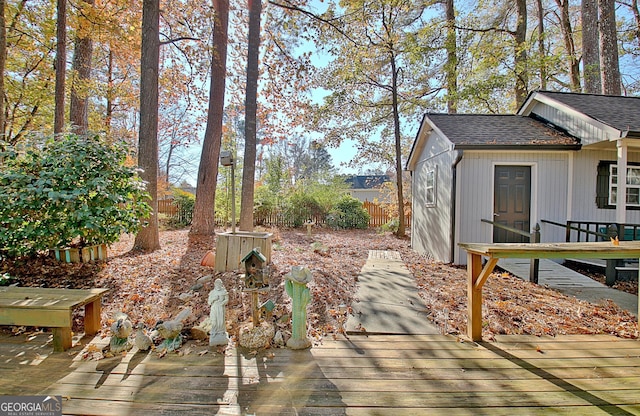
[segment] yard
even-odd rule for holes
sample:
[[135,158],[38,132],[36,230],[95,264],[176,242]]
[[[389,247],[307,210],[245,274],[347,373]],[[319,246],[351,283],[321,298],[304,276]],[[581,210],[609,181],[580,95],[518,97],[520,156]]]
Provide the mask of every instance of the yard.
[[[215,245],[214,237],[200,238],[189,236],[187,229],[160,232],[162,249],[152,253],[132,252],[133,236],[125,236],[111,247],[107,264],[60,264],[46,258],[35,262],[4,262],[2,272],[16,277],[21,286],[63,287],[74,288],[105,287],[113,290],[104,299],[102,315],[103,336],[109,336],[108,328],[117,312],[126,312],[134,323],[141,322],[148,328],[153,327],[157,321],[175,316],[182,308],[189,306],[193,311],[186,326],[196,325],[208,315],[207,294],[212,288],[215,277],[221,277],[231,297],[227,310],[227,326],[233,341],[240,325],[250,322],[249,297],[242,292],[239,274],[230,272],[214,277],[214,270],[200,265],[201,258]],[[312,236],[307,236],[306,230],[275,230],[273,248],[270,298],[276,303],[273,320],[284,331],[289,329],[288,318],[291,303],[283,288],[284,275],[295,265],[305,265],[312,270],[314,279],[311,284],[312,300],[308,310],[310,335],[316,342],[337,332],[339,327],[335,318],[339,304],[352,304],[357,284],[357,276],[367,257],[369,250],[397,250],[416,278],[420,294],[433,321],[445,331],[453,334],[466,332],[466,269],[436,263],[411,251],[408,239],[398,239],[391,234],[378,232],[372,229],[340,231],[314,229]],[[487,339],[503,334],[559,335],[564,334],[610,334],[626,338],[635,338],[637,334],[635,318],[612,303],[594,305],[518,279],[506,274],[495,274],[487,283],[484,290],[485,332]],[[13,332],[23,332],[29,328],[13,328]]]

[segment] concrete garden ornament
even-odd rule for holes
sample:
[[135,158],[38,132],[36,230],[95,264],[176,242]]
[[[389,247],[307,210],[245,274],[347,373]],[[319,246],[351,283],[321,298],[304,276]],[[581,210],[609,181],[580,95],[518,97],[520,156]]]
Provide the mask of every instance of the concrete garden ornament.
[[185,320],[191,313],[191,309],[187,307],[180,312],[173,320],[160,321],[156,324],[155,328],[164,340],[158,348],[160,351],[165,350],[169,352],[174,351],[181,347],[183,340],[181,333]]
[[304,349],[311,346],[311,341],[307,338],[306,329],[306,321],[307,315],[306,308],[310,300],[310,292],[306,285],[312,280],[312,276],[311,272],[308,268],[299,266],[294,266],[289,274],[285,275],[285,288],[287,293],[292,299],[292,336],[287,342],[287,347],[294,349]]
[[209,294],[208,299],[208,303],[210,306],[210,316],[211,326],[209,342],[209,346],[224,345],[228,344],[228,334],[226,333],[225,308],[229,300],[229,296],[227,291],[223,284],[222,280],[218,278],[214,283],[214,289]]

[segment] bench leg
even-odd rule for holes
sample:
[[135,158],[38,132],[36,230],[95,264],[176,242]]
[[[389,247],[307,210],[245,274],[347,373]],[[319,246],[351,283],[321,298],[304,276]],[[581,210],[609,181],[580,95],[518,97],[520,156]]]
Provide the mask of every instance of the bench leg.
[[85,306],[85,318],[84,316],[85,334],[88,335],[93,335],[97,333],[101,328],[101,299],[98,299],[93,302],[89,303]]
[[482,255],[474,253],[468,253],[467,273],[468,275],[468,322],[467,326],[469,338],[474,341],[482,341],[482,289],[484,284],[487,280],[497,264],[498,258],[489,258],[485,266],[482,266]]
[[53,337],[53,346],[54,352],[61,352],[71,348],[72,344],[72,332],[70,327],[52,327]]
[[480,255],[472,253],[468,253],[467,267],[468,287],[468,311],[467,334],[472,341],[482,341],[482,288],[477,288],[476,283],[482,270],[482,258]]

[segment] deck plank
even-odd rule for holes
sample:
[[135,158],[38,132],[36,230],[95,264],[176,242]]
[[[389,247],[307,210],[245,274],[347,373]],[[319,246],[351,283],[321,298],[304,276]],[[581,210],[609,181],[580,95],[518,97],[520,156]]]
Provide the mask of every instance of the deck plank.
[[[275,349],[253,354],[230,348],[223,354],[208,350],[206,346],[189,342],[187,355],[169,354],[161,358],[155,352],[143,353],[133,350],[125,355],[97,361],[82,360],[82,344],[65,353],[49,353],[46,333],[32,338],[0,336],[0,367],[5,375],[0,381],[0,394],[56,394],[64,397],[63,410],[64,414],[111,415],[157,414],[296,415],[361,415],[392,414],[396,416],[421,414],[438,415],[467,415],[558,414],[563,415],[640,414],[640,342],[607,336],[563,336],[559,337],[501,336],[494,342],[475,343],[444,335],[388,336],[380,335],[341,337],[303,351]],[[104,344],[105,340],[94,338],[95,342]]]

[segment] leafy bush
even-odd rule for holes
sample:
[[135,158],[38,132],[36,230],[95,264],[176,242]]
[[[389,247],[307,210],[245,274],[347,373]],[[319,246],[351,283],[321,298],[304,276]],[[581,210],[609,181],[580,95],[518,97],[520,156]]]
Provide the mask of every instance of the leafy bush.
[[74,243],[80,246],[116,242],[123,232],[136,232],[141,224],[139,218],[148,217],[150,210],[144,182],[139,178],[135,169],[126,165],[127,152],[124,144],[110,144],[98,136],[89,138],[69,135],[50,139],[21,151],[9,145],[0,155],[1,166],[0,177],[0,254],[12,257],[33,254],[41,250],[66,247]]
[[187,193],[177,193],[174,197],[174,204],[176,204],[178,208],[178,211],[176,215],[171,217],[169,224],[176,227],[185,227],[190,225],[192,221],[193,211],[195,203],[195,196],[191,194]]
[[13,283],[13,282],[15,279],[7,273],[2,273],[4,274],[0,274],[0,286],[8,286]]
[[380,227],[380,231],[387,232],[391,232],[395,233],[398,231],[399,225],[399,220],[397,217],[391,219],[386,223]]
[[299,227],[309,220],[313,220],[318,217],[323,217],[325,213],[320,205],[313,196],[303,192],[295,192],[289,199],[286,211],[286,215],[293,223],[293,227]]
[[351,228],[364,229],[368,228],[370,217],[368,212],[363,207],[361,202],[349,195],[345,195],[337,202],[333,210],[329,214],[327,218],[328,225],[334,228],[348,229]]

